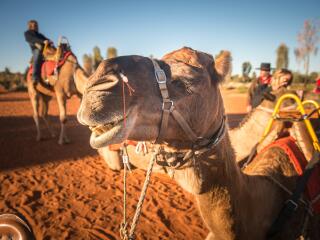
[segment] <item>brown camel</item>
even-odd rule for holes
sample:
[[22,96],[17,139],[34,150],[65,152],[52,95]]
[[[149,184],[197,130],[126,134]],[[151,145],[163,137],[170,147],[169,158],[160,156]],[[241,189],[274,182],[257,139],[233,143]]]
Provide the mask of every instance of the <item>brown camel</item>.
[[[278,70],[274,75],[274,79],[273,88],[278,90],[273,91],[274,96],[276,97],[274,101],[265,100],[258,108],[253,109],[250,113],[240,124],[240,126],[229,131],[230,139],[236,154],[236,158],[237,162],[244,161],[249,155],[254,146],[257,144],[261,137],[270,118],[277,99],[285,93],[296,93],[292,91],[287,91],[285,87],[282,87],[282,83],[281,79],[284,75],[292,78],[292,74],[286,71]],[[305,132],[304,124],[298,123],[293,123],[293,126],[290,132],[296,138],[299,145],[306,157],[310,159],[313,152],[312,142],[308,135]],[[99,148],[98,151],[100,155],[112,170],[121,170],[123,167],[122,161],[119,150],[110,150],[108,146],[107,147]],[[150,158],[152,154],[147,154],[144,152],[137,153],[136,148],[131,145],[127,147],[130,163],[135,167],[146,170]],[[257,148],[258,152],[273,141],[275,140],[281,130],[282,125],[279,124]],[[165,172],[164,168],[156,166],[155,171],[158,172]],[[283,105],[288,107],[287,104],[294,106],[292,102],[287,102]],[[152,148],[152,144],[148,143],[147,148]],[[147,144],[145,143],[138,143],[141,144]],[[248,139],[245,141],[242,139]]]
[[[215,60],[209,55],[186,47],[165,56],[161,61],[156,61],[164,71],[168,79],[167,84],[169,96],[174,105],[174,115],[178,111],[195,135],[203,137],[194,140],[183,130],[179,121],[170,114],[167,126],[161,134],[161,145],[167,152],[185,154],[189,152],[191,148],[197,148],[196,156],[175,170],[175,174],[185,172],[187,184],[194,185],[200,184],[202,191],[195,196],[202,217],[210,232],[207,239],[265,239],[268,231],[284,203],[289,197],[285,191],[272,181],[271,177],[279,182],[288,189],[292,191],[296,183],[297,174],[287,155],[281,148],[273,147],[262,153],[242,172],[236,162],[235,155],[230,141],[228,132],[221,131],[224,126],[224,107],[219,88],[219,84],[228,72],[230,67],[230,54],[226,51]],[[162,117],[162,99],[155,75],[153,63],[147,58],[139,56],[124,56],[102,62],[95,73],[89,80],[78,114],[78,121],[91,127],[92,133],[90,143],[95,148],[123,142],[127,139],[152,142],[158,139]],[[282,230],[277,239],[295,239],[299,237],[304,220],[307,214],[303,206],[299,205],[294,217]],[[213,137],[211,147],[207,149],[202,143]],[[124,96],[126,103],[126,114],[123,115],[123,104]],[[129,89],[134,89],[134,93],[130,95]],[[311,239],[318,239],[311,234]]]
[[[270,103],[264,102],[262,108],[258,108],[252,111],[242,122],[239,127],[229,131],[230,140],[236,154],[236,160],[240,165],[244,164],[251,151],[260,139],[271,116],[272,109]],[[257,152],[259,152],[277,138],[284,131],[289,131],[290,135],[297,139],[297,143],[307,159],[311,159],[312,154],[314,153],[313,142],[308,133],[304,123],[300,122],[295,122],[290,129],[283,129],[283,125],[280,123],[276,124],[265,140],[257,147]],[[153,170],[154,172],[163,173],[170,173],[171,178],[178,182],[180,186],[190,193],[197,194],[201,193],[203,187],[198,181],[194,181],[191,185],[188,179],[194,175],[193,169],[189,169],[185,171],[175,171],[173,172],[167,168],[156,164]],[[136,153],[136,146],[130,145],[127,146],[127,151],[131,165],[139,169],[147,170],[149,162],[153,154],[151,151],[154,145],[148,141],[147,146],[147,152],[141,151]],[[123,168],[122,160],[120,155],[120,151],[110,150],[108,146],[97,149],[100,155],[111,169],[117,171]]]
[[[65,125],[67,119],[66,104],[66,100],[76,93],[79,97],[83,91],[85,84],[87,80],[87,77],[84,71],[79,65],[75,56],[72,54],[67,57],[67,58],[63,65],[60,67],[58,75],[57,80],[53,77],[49,77],[48,79],[50,83],[53,87],[54,92],[51,92],[40,83],[39,82],[35,88],[31,80],[31,75],[28,75],[27,79],[27,83],[28,91],[32,106],[33,110],[33,117],[36,125],[37,133],[36,140],[40,141],[42,137],[41,133],[40,128],[39,116],[43,118],[46,126],[51,134],[53,138],[55,135],[47,119],[48,111],[48,104],[54,94],[57,99],[59,110],[61,128],[58,143],[61,144],[68,143],[69,140],[66,134]],[[46,77],[42,76],[43,80]]]
[[[276,101],[272,102],[265,100],[259,107],[252,110],[243,120],[238,127],[230,130],[229,132],[230,140],[236,154],[236,161],[243,163],[249,155],[254,146],[258,143],[271,117],[271,114]],[[290,129],[290,134],[296,138],[299,146],[305,155],[307,159],[310,159],[313,153],[313,148],[312,141],[303,123],[299,122],[295,122]],[[152,147],[152,143],[145,143],[149,149],[148,153],[141,151],[136,153],[136,146],[128,145],[127,148],[130,163],[135,167],[145,170],[147,169],[149,161],[152,155],[150,151]],[[123,167],[122,160],[120,156],[120,151],[114,150],[110,150],[108,146],[97,149],[100,155],[112,170],[121,170]],[[282,129],[283,125],[278,123],[273,129],[265,140],[260,144],[258,146],[257,150],[258,152],[277,138]],[[279,91],[275,92],[276,99],[287,91],[283,89],[279,89]],[[164,168],[156,165],[154,171],[162,173],[166,172]],[[292,102],[287,102],[283,105],[286,107],[293,107]],[[246,138],[246,142],[242,140]]]
[[[231,143],[236,153],[236,158],[237,162],[244,160],[250,153],[252,148],[257,144],[260,139],[271,116],[271,112],[264,108],[255,108],[240,124],[240,126],[229,131]],[[137,153],[136,150],[136,146],[128,145],[127,147],[130,163],[135,167],[146,170],[149,161],[152,155],[150,151],[154,144],[148,142],[144,144],[146,144],[148,153],[141,151]],[[109,167],[113,170],[119,170],[123,167],[121,158],[119,155],[121,151],[110,150],[108,146],[97,149],[100,155],[105,161]],[[276,137],[277,131],[275,130],[270,133],[268,137],[258,148],[258,151],[269,143]],[[166,172],[163,168],[155,165],[155,171],[160,172]],[[248,139],[244,142],[243,139]]]

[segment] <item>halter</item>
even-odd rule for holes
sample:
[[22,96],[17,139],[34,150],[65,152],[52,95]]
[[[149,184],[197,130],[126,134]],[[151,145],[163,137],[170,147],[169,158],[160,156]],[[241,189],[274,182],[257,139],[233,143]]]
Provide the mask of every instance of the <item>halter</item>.
[[[182,153],[168,153],[158,144],[153,150],[154,152],[151,160],[150,160],[145,180],[131,225],[129,232],[128,223],[126,217],[126,169],[130,170],[128,162],[128,156],[126,150],[126,145],[124,145],[123,157],[124,169],[124,192],[123,207],[124,211],[123,216],[123,221],[120,227],[120,237],[124,240],[131,240],[135,239],[135,230],[140,216],[143,203],[146,195],[147,187],[148,187],[153,166],[156,161],[161,166],[163,166],[165,171],[172,177],[174,173],[174,169],[179,169],[188,162],[191,158],[195,159],[195,157],[209,151],[221,141],[226,131],[225,122],[225,116],[223,116],[220,126],[210,138],[197,137],[197,136],[183,117],[174,107],[174,103],[170,98],[166,83],[167,79],[164,71],[159,66],[155,60],[151,59],[153,64],[157,83],[158,83],[162,98],[162,115],[160,128],[158,136],[155,142],[158,143],[162,142],[167,128],[170,114],[171,113],[180,126],[184,131],[189,139],[193,142],[192,148]],[[172,158],[176,159],[173,161],[168,161],[168,158]],[[162,156],[164,161],[157,159]],[[167,166],[169,171],[166,170]],[[169,154],[170,156],[165,156]]]
[[170,99],[169,94],[167,87],[167,78],[165,72],[160,67],[158,63],[153,59],[151,59],[152,63],[153,63],[155,76],[159,87],[162,98],[162,115],[160,128],[159,133],[155,143],[159,143],[163,141],[166,129],[168,125],[170,112],[174,118],[186,134],[189,139],[193,142],[193,149],[197,149],[205,147],[212,147],[217,145],[222,139],[224,135],[226,130],[225,125],[225,116],[223,116],[222,120],[219,127],[213,135],[209,138],[202,137],[198,137],[181,114],[177,110],[174,105],[174,102]]

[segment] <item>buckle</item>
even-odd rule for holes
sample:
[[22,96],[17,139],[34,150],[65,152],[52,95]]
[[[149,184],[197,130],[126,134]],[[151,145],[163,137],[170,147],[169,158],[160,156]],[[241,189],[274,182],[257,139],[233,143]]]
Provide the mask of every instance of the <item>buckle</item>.
[[293,210],[294,211],[296,211],[297,207],[298,209],[298,204],[292,200],[290,199],[286,201],[286,206]]
[[[162,110],[166,109],[171,111],[170,112],[172,111],[174,105],[173,101],[169,100],[165,100],[164,102],[163,100],[162,106]],[[166,104],[169,103],[170,104],[169,108],[165,108],[165,104]]]
[[155,69],[155,74],[157,82],[161,84],[166,83],[166,77],[165,72],[161,69],[157,69],[156,71]]

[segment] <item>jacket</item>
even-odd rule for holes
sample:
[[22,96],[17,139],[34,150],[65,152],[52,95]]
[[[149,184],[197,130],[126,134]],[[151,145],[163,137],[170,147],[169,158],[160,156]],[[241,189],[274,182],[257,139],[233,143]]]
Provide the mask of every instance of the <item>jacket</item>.
[[42,49],[44,45],[44,41],[49,39],[44,36],[44,35],[36,31],[32,30],[29,30],[24,33],[25,39],[29,44],[31,48],[32,51],[37,48],[41,50]]

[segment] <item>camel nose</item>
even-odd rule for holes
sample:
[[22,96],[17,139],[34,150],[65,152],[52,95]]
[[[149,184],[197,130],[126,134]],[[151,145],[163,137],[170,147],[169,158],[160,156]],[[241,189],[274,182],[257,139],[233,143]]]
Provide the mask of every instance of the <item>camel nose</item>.
[[106,91],[117,85],[117,84],[119,81],[119,80],[118,76],[114,75],[108,75],[101,78],[100,78],[86,88],[87,92],[98,91]]

